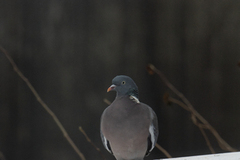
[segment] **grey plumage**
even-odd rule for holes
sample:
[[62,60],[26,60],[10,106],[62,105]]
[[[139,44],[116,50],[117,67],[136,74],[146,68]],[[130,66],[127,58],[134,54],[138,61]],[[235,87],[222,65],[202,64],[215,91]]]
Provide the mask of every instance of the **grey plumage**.
[[147,105],[138,101],[138,90],[137,86],[134,82],[130,77],[121,75],[122,76],[116,76],[112,81],[113,84],[109,87],[108,91],[114,90],[117,92],[117,96],[110,106],[107,107],[104,111],[101,118],[101,124],[100,128],[101,136],[104,146],[108,151],[114,155],[117,160],[143,160],[143,158],[151,152],[154,147],[157,140],[158,134],[158,126],[157,117],[154,111]]

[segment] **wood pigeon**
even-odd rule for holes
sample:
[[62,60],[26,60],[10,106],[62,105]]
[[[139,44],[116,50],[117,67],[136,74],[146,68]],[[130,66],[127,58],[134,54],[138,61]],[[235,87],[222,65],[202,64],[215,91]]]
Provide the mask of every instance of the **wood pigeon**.
[[117,93],[115,100],[104,111],[101,117],[100,131],[102,140],[104,146],[108,151],[114,155],[117,160],[141,160],[151,152],[155,146],[158,136],[158,124],[157,117],[155,113],[149,106],[145,104],[140,102],[138,98],[138,88],[134,81],[129,77],[124,75],[120,75],[115,77],[112,81],[112,85],[107,89],[107,92],[112,91],[116,91]]

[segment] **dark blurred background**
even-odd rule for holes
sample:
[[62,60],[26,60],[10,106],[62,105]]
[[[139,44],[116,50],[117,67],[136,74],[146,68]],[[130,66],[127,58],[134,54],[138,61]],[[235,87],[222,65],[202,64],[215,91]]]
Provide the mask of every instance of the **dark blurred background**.
[[[119,1],[105,0],[101,1],[67,0],[0,0],[0,43],[11,55],[23,73],[37,90],[42,98],[57,116],[73,140],[88,160],[101,160],[99,153],[89,144],[77,127],[82,126],[90,138],[102,151],[105,157],[109,160],[115,159],[103,148],[99,134],[100,115],[107,106],[103,99],[114,100],[115,92],[106,93],[107,88],[111,85],[112,78],[120,74],[128,75],[134,79],[140,89],[140,100],[150,105],[158,115],[160,132],[158,143],[168,151],[174,157],[189,155],[209,154],[210,152],[200,131],[191,121],[189,113],[177,105],[167,106],[162,99],[165,92],[177,98],[162,82],[157,75],[150,76],[146,70],[146,64],[152,63],[167,76],[170,81],[186,96],[200,114],[206,118],[209,122],[232,147],[240,150],[240,69],[237,65],[240,58],[240,1],[236,0],[125,0]],[[0,150],[5,156],[7,160],[64,160],[68,159],[75,160],[80,159],[68,143],[52,118],[37,101],[25,83],[17,76],[9,62],[1,51],[0,56]],[[216,152],[224,152],[218,145],[214,137],[207,131],[210,140]],[[166,158],[158,149],[154,149],[153,153],[146,159],[161,158]]]

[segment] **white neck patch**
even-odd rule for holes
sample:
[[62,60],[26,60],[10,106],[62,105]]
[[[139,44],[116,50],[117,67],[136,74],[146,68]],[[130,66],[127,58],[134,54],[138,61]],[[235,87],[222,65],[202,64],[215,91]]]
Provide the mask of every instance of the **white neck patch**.
[[136,102],[136,103],[140,103],[140,102],[137,97],[133,96],[130,96],[130,99]]

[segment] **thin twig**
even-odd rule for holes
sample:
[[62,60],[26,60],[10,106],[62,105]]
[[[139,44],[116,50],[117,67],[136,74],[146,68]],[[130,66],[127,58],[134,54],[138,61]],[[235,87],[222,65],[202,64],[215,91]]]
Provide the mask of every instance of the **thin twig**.
[[[204,130],[204,129],[208,129],[209,128],[205,125],[198,122],[198,120],[194,114],[193,113],[191,118],[193,123],[199,128],[205,139],[206,143],[209,148],[211,152],[211,153],[215,153],[215,152]],[[168,101],[172,103],[178,104],[180,106],[184,109],[190,112],[192,111],[190,110],[189,109],[183,102],[182,102],[178,100],[171,97],[167,97],[165,96],[165,101]],[[167,98],[167,100],[166,99]]]
[[6,159],[3,153],[0,151],[0,160],[6,160]]
[[212,154],[216,153],[211,144],[203,128],[201,127],[199,127],[199,128],[201,132],[204,137],[208,147],[209,147],[210,150]]
[[192,118],[193,123],[199,128],[206,142],[206,143],[210,150],[213,155],[215,152],[215,151],[212,146],[209,139],[208,138],[206,134],[204,129],[208,129],[206,125],[199,123],[198,120],[195,115],[192,114],[191,118]]
[[157,142],[155,146],[160,150],[160,151],[166,155],[166,157],[171,158],[173,157],[162,147],[161,147]]
[[[157,143],[155,145],[161,152],[165,154],[166,157],[171,158],[172,156],[162,147]],[[105,98],[103,101],[108,105],[112,104],[111,103],[109,100]]]
[[79,129],[81,132],[85,137],[88,142],[99,152],[102,157],[102,159],[106,160],[106,159],[100,149],[101,148],[99,148],[93,143],[84,130],[80,125]]
[[215,137],[216,138],[219,145],[223,150],[230,151],[237,151],[237,150],[233,148],[224,140],[221,137],[215,129],[215,128],[212,127],[207,120],[200,115],[194,108],[192,105],[185,96],[172,85],[161,71],[157,69],[154,65],[150,64],[147,67],[149,74],[153,74],[155,73],[161,78],[165,85],[173,91],[176,95],[182,99],[182,100],[186,105],[192,114],[194,114],[203,124],[207,126],[207,127]]
[[184,109],[188,111],[190,111],[190,109],[182,102],[178,100],[171,97],[170,96],[168,100],[173,103],[178,104],[180,106]]
[[103,101],[108,105],[112,104],[111,103],[108,99],[104,98]]
[[51,115],[55,122],[62,132],[64,136],[72,147],[82,160],[86,160],[84,156],[80,151],[72,140],[69,136],[67,132],[57,117],[54,113],[45,103],[41,98],[35,89],[29,81],[22,73],[17,66],[11,57],[8,53],[4,48],[0,46],[0,49],[5,55],[13,67],[14,70],[19,76],[27,85],[34,95],[37,100],[47,112],[48,113]]

